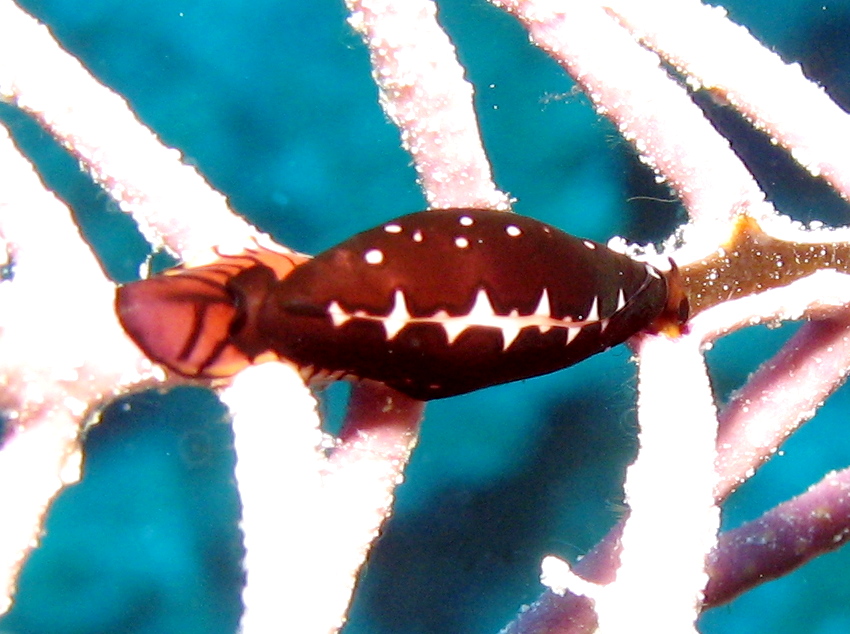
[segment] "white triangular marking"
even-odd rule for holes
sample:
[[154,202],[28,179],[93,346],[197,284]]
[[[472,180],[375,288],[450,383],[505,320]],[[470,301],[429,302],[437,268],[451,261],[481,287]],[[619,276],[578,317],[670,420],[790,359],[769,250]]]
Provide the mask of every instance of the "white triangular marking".
[[[335,327],[341,326],[353,318],[380,322],[384,329],[387,341],[394,339],[407,324],[422,323],[440,325],[444,330],[448,344],[453,344],[462,333],[472,327],[494,328],[502,332],[503,350],[508,350],[524,328],[536,327],[541,334],[559,328],[567,330],[567,345],[575,338],[584,326],[600,323],[598,312],[598,297],[594,299],[587,318],[576,322],[569,316],[559,320],[551,316],[551,305],[548,289],[543,290],[534,313],[521,316],[516,308],[506,315],[496,314],[486,289],[480,288],[476,293],[474,303],[467,315],[451,316],[444,310],[440,310],[430,316],[414,317],[410,315],[402,289],[394,290],[392,309],[388,315],[371,315],[360,309],[348,314],[335,300],[329,304],[327,311]],[[621,291],[618,303],[624,302]],[[603,328],[608,322],[607,318],[602,320]]]
[[[612,317],[622,309],[626,305],[624,293],[622,287],[618,291],[617,304],[614,313],[612,313]],[[610,317],[600,320],[601,326],[600,333],[604,332],[608,325],[610,321]]]
[[593,323],[599,321],[598,307],[598,297],[594,297],[593,303],[587,316],[585,321]]
[[348,321],[352,317],[334,300],[328,307],[327,311],[335,327],[339,327]]
[[450,316],[446,311],[442,310],[434,314],[432,318],[435,322],[442,326],[446,334],[448,343],[452,344],[469,325],[457,318]]
[[493,321],[493,318],[498,317],[495,313],[488,295],[485,289],[481,288],[477,292],[475,301],[466,319],[472,323],[483,325]]
[[503,317],[504,325],[500,326],[503,339],[503,351],[507,350],[513,342],[518,336],[522,328],[521,324],[522,322],[518,312],[515,308],[506,316]]
[[614,312],[619,312],[626,304],[624,295],[622,287],[620,288],[618,294],[617,305]]
[[[551,318],[551,307],[547,288],[544,288],[537,306],[533,314],[533,315],[549,319]],[[551,329],[551,326],[547,325],[541,325],[539,328],[541,333],[544,333]]]
[[382,323],[386,333],[386,337],[388,341],[393,339],[398,333],[402,329],[411,321],[411,316],[407,308],[404,294],[400,289],[396,289],[394,296],[394,305],[389,315],[382,319]]

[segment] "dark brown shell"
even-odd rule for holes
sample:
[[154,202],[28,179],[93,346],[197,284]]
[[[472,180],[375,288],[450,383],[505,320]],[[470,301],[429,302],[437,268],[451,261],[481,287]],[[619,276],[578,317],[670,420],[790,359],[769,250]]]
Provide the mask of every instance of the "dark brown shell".
[[675,266],[667,274],[589,240],[579,239],[531,218],[491,210],[457,209],[412,213],[356,235],[303,264],[304,256],[261,250],[225,257],[210,266],[178,269],[119,289],[116,306],[123,326],[150,358],[185,376],[222,379],[267,356],[281,357],[298,365],[306,378],[366,378],[380,381],[412,397],[426,400],[451,396],[564,368],[620,343],[643,330],[675,331],[687,318],[687,304]]
[[620,343],[640,331],[658,328],[665,320],[679,322],[679,297],[671,301],[664,273],[592,241],[579,239],[531,218],[489,210],[456,209],[415,213],[396,219],[348,239],[301,266],[275,285],[256,322],[273,351],[318,375],[346,375],[377,380],[421,400],[446,397],[558,370]]

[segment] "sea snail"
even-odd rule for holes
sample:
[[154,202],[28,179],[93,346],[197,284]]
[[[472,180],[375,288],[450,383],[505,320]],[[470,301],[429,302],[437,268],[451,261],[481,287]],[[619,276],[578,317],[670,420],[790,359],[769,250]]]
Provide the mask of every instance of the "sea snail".
[[[456,395],[565,368],[620,343],[642,331],[676,330],[687,319],[688,305],[675,265],[668,273],[615,252],[601,244],[577,238],[541,222],[512,213],[474,209],[452,209],[408,214],[356,235],[297,267],[291,256],[255,253],[198,269],[180,269],[118,289],[117,314],[128,333],[151,358],[184,375],[211,378],[225,377],[270,353],[299,365],[305,378],[366,378],[380,381],[416,399],[427,400]],[[288,261],[275,267],[275,258]]]

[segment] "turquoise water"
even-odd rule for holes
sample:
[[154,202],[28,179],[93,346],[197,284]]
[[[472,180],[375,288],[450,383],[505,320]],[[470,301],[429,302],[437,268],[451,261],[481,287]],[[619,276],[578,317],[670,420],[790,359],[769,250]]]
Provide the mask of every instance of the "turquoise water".
[[[20,3],[49,24],[58,38],[99,77],[127,98],[142,119],[203,172],[239,212],[289,246],[314,254],[363,228],[425,206],[408,159],[378,106],[365,50],[346,24],[342,2],[204,0],[131,2],[55,0]],[[359,588],[346,634],[492,634],[539,593],[538,562],[547,552],[575,558],[593,545],[622,512],[621,476],[635,449],[633,371],[627,350],[619,348],[561,373],[428,405],[422,436],[390,522]],[[167,394],[145,393],[113,404],[87,438],[84,480],[59,497],[48,519],[47,535],[24,569],[15,607],[0,623],[3,634],[232,633],[238,622],[241,554],[231,435],[223,409],[208,391],[183,389]],[[516,210],[602,242],[616,234],[647,241],[663,236],[681,215],[676,204],[647,198],[667,198],[608,123],[599,119],[557,66],[532,46],[512,19],[483,2],[453,0],[441,3],[441,20],[454,37],[476,91],[483,133],[499,185],[518,199]],[[848,555],[840,550],[705,616],[705,633],[831,633],[850,629]],[[843,104],[849,104],[850,2],[740,2],[728,3],[731,13],[790,60],[804,60]],[[35,157],[46,180],[70,203],[112,278],[124,282],[135,278],[147,248],[130,223],[30,121],[6,106],[0,112],[22,146]],[[724,522],[732,527],[804,489],[827,471],[850,464],[850,444],[843,434],[849,395],[844,391],[728,504]],[[780,207],[795,216],[847,223],[849,210],[721,108],[711,112]],[[756,349],[764,358],[790,332],[755,328],[719,343],[709,356],[716,385],[724,394],[742,382],[760,359],[744,353]]]

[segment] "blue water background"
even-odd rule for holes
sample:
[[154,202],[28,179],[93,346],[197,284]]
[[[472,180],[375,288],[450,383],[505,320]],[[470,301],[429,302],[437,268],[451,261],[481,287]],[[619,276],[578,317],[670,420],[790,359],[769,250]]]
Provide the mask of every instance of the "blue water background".
[[[228,196],[233,207],[284,244],[313,254],[359,230],[425,206],[410,161],[377,104],[365,49],[347,25],[341,1],[253,0],[29,0],[19,3],[50,25],[58,39],[106,83],[125,96],[142,119]],[[622,346],[564,372],[428,405],[422,437],[398,496],[397,507],[361,582],[345,634],[492,634],[542,591],[537,579],[540,557],[551,552],[572,559],[590,549],[622,512],[622,476],[635,451],[634,368]],[[210,392],[182,388],[167,394],[148,392],[113,403],[87,437],[84,481],[61,494],[50,514],[43,543],[25,565],[14,609],[0,621],[0,634],[233,633],[240,614],[241,551],[231,434],[225,410]],[[451,33],[474,85],[484,138],[499,185],[518,199],[515,209],[576,234],[604,241],[616,234],[640,241],[658,240],[683,216],[680,208],[637,160],[610,124],[599,118],[559,67],[531,45],[513,19],[479,0],[445,0],[439,18]],[[840,550],[703,617],[701,632],[833,634],[850,630],[850,554]],[[850,2],[737,0],[726,3],[731,14],[790,61],[801,61],[846,108],[850,101]],[[112,278],[121,282],[135,279],[148,250],[131,223],[32,122],[8,106],[0,111],[21,146],[34,156],[45,179],[71,205]],[[842,389],[801,433],[725,506],[724,524],[733,527],[801,491],[829,470],[850,465],[850,442],[846,429],[850,393]],[[722,106],[708,104],[711,118],[726,131],[778,206],[794,217],[848,223],[848,207]],[[750,329],[720,342],[709,354],[714,384],[725,396],[786,338],[794,327]],[[335,390],[326,409],[332,426],[345,391]]]

